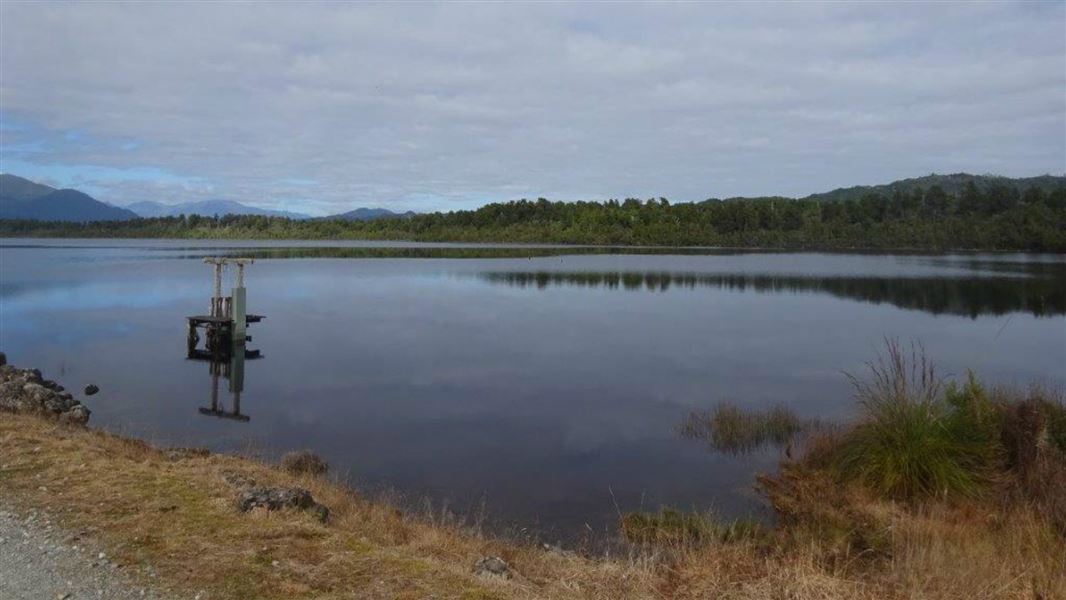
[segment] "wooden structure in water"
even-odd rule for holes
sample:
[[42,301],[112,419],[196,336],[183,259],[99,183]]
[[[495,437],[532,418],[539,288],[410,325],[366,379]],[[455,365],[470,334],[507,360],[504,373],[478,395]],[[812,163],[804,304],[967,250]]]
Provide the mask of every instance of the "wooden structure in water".
[[[250,258],[205,257],[204,262],[214,266],[214,288],[208,315],[187,316],[188,326],[187,341],[188,359],[219,360],[232,354],[235,347],[239,343],[241,352],[247,352],[243,347],[245,341],[252,339],[246,334],[248,324],[260,322],[265,316],[246,313],[246,291],[244,285],[244,267],[255,262]],[[222,280],[224,268],[228,265],[235,265],[237,269],[236,281],[230,296],[222,296]],[[201,337],[199,332],[202,328],[204,332],[204,349],[197,348]]]
[[[246,291],[244,287],[244,267],[255,262],[250,258],[228,258],[206,257],[203,262],[214,266],[214,287],[208,315],[187,316],[187,359],[209,362],[212,383],[210,407],[200,407],[199,412],[206,415],[246,422],[250,418],[241,412],[240,403],[244,385],[244,366],[245,360],[262,358],[259,350],[246,349],[246,342],[252,339],[247,333],[247,325],[263,320],[262,315],[246,314]],[[226,265],[235,265],[237,269],[236,281],[230,296],[222,296],[222,278]],[[228,409],[219,399],[220,378],[227,380],[232,400]],[[199,331],[203,330],[204,347],[198,347],[201,338]]]

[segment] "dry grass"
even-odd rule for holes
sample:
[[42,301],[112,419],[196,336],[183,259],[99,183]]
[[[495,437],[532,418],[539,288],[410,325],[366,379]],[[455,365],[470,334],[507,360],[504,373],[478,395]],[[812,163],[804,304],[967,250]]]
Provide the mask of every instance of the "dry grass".
[[[1002,514],[979,507],[938,505],[918,512],[822,481],[815,472],[794,464],[779,478],[767,481],[771,497],[782,512],[782,526],[759,538],[679,540],[633,548],[629,556],[590,558],[550,552],[420,521],[383,504],[365,501],[347,489],[314,476],[295,476],[248,459],[191,452],[173,456],[142,443],[96,431],[67,428],[34,417],[0,414],[0,496],[9,508],[45,510],[62,528],[88,531],[120,565],[152,565],[165,585],[181,594],[205,590],[207,598],[643,598],[804,599],[943,598],[1066,598],[1066,544],[1036,511],[1020,507]],[[237,492],[225,479],[233,472],[269,485],[302,485],[333,511],[329,525],[319,524],[310,514],[288,511],[239,513],[233,504]],[[491,581],[472,575],[473,562],[485,555],[500,555],[512,565],[515,577]]]
[[970,598],[1066,599],[1066,539],[1041,506],[1015,502],[997,503],[986,498],[951,502],[935,500],[918,505],[881,499],[862,486],[837,484],[830,473],[801,464],[789,464],[777,476],[761,478],[761,486],[782,519],[775,551],[779,555],[819,556],[822,568],[840,577],[877,585],[880,593],[903,598],[955,599]]
[[948,509],[936,506],[919,514],[893,519],[891,532],[892,569],[897,587],[908,590],[911,597],[992,599],[1005,598],[1066,598],[1066,546],[1039,513],[1024,508],[992,515],[978,506]]

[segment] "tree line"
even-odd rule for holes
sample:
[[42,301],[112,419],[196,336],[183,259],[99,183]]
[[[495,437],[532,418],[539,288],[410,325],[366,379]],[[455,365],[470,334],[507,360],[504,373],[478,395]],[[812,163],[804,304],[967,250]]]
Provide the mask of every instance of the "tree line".
[[0,220],[0,235],[24,237],[134,237],[290,239],[380,239],[428,241],[554,243],[622,245],[753,247],[843,249],[976,249],[1066,252],[1066,186],[1049,189],[1002,184],[982,189],[971,183],[952,195],[938,186],[887,193],[870,192],[855,200],[833,201],[776,197],[709,200],[697,203],[671,203],[666,199],[553,202],[543,198],[489,204],[477,209],[371,221],[348,221],[336,219],[291,220],[286,218],[246,215],[205,216],[191,215],[123,221],[83,223]]

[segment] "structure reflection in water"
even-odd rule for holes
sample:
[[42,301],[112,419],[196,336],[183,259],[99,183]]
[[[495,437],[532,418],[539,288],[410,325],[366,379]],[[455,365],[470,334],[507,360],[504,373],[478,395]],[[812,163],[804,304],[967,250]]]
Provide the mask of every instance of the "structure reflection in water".
[[[212,382],[210,407],[200,407],[199,412],[203,414],[246,422],[251,418],[241,413],[240,401],[244,386],[244,364],[246,360],[262,358],[259,350],[248,349],[245,344],[252,339],[246,332],[247,325],[261,321],[264,317],[246,313],[246,291],[243,283],[245,266],[255,261],[249,258],[227,258],[207,257],[203,261],[214,266],[214,290],[210,305],[210,315],[188,316],[187,359],[208,362]],[[227,265],[237,265],[236,281],[230,296],[223,297],[221,292],[223,273]],[[220,377],[226,379],[232,399],[228,410],[219,400]],[[201,327],[205,332],[204,348],[197,347],[200,340],[198,331]]]
[[[247,422],[251,418],[241,412],[241,397],[244,387],[244,369],[246,360],[263,358],[258,350],[247,349],[244,343],[233,343],[233,347],[226,357],[221,355],[208,357],[196,356],[189,356],[195,360],[203,360],[208,362],[211,379],[211,394],[209,407],[199,407],[199,413],[207,415]],[[225,379],[231,398],[228,409],[219,397],[220,378]]]

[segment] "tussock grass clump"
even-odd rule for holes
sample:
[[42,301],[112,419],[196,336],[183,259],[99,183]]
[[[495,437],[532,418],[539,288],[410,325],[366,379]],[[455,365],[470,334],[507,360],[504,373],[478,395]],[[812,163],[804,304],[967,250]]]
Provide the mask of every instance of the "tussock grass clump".
[[705,440],[714,450],[736,455],[753,451],[767,444],[784,445],[805,428],[806,424],[785,406],[777,406],[764,410],[746,410],[732,404],[722,403],[709,411],[694,411],[688,414],[678,428],[682,436]]
[[316,454],[308,450],[296,451],[286,453],[282,458],[281,465],[284,470],[293,475],[312,475],[316,476],[325,474],[328,470],[328,463]]
[[893,497],[912,499],[919,497],[974,496],[982,491],[991,474],[991,467],[998,450],[994,441],[994,423],[993,410],[977,389],[946,388],[921,346],[912,344],[909,353],[895,340],[886,340],[887,352],[869,364],[869,379],[863,379],[849,375],[863,410],[863,420],[842,437],[834,465],[845,479],[859,481],[879,493]]

